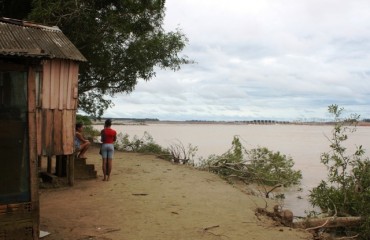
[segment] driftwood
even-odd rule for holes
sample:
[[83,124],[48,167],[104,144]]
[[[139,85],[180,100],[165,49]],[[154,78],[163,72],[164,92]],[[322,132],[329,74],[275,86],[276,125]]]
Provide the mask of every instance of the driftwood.
[[323,218],[309,218],[303,221],[293,223],[293,227],[296,228],[302,228],[307,230],[311,230],[321,228],[327,228],[348,227],[354,227],[358,226],[362,224],[364,220],[364,218],[360,217],[327,217]]
[[149,194],[145,193],[132,193],[132,195],[137,196],[146,196]]
[[332,216],[334,217],[316,218],[308,218],[303,221],[293,222],[293,213],[289,210],[279,210],[279,205],[274,206],[274,211],[269,211],[265,208],[257,208],[256,213],[265,215],[270,217],[274,220],[279,222],[286,226],[308,230],[312,230],[324,228],[350,227],[356,227],[361,225],[364,221],[364,217],[338,217]]
[[216,225],[212,226],[203,228],[204,231],[208,231],[208,230],[220,227],[219,225]]

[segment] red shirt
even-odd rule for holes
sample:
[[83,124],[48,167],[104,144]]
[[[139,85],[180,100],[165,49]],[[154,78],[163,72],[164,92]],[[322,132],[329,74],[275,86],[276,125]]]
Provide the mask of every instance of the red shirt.
[[110,128],[104,128],[101,132],[102,138],[102,142],[108,144],[114,143],[116,139],[116,131]]

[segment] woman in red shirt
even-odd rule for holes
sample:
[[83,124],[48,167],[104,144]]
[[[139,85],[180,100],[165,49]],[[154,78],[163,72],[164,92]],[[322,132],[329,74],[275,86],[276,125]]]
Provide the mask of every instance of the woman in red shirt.
[[111,128],[112,123],[111,119],[107,119],[105,122],[104,128],[101,132],[101,137],[102,145],[101,150],[102,160],[103,158],[102,168],[104,176],[103,181],[109,181],[110,179],[110,175],[112,168],[112,161],[114,153],[114,143],[116,140],[116,131]]

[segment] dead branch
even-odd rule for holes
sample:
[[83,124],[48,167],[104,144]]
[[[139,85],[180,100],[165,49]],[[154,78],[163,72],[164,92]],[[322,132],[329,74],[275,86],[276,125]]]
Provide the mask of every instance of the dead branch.
[[186,164],[190,159],[189,153],[187,151],[184,145],[180,142],[179,143],[175,143],[170,145],[168,148],[169,151],[174,163],[181,163]]
[[273,188],[266,192],[265,197],[268,198],[269,198],[269,194],[274,190],[277,188],[281,187],[283,185],[279,184],[277,186],[276,184]]
[[325,218],[309,218],[304,221],[297,222],[293,224],[295,228],[301,228],[311,230],[309,229],[326,228],[349,227],[353,227],[358,226],[364,222],[364,218],[362,217],[329,217]]
[[359,235],[360,234],[356,234],[356,235],[348,237],[344,237],[336,238],[336,240],[343,240],[352,239],[356,239]]
[[145,193],[132,193],[132,195],[137,196],[146,196],[149,194]]
[[321,228],[326,228],[349,227],[355,227],[361,225],[364,221],[364,217],[336,217],[314,218],[308,218],[303,221],[295,222],[293,224],[293,213],[289,210],[284,210],[280,211],[278,206],[274,206],[274,211],[269,211],[265,208],[256,208],[256,212],[270,217],[274,220],[280,222],[286,226],[308,230],[313,230]]
[[307,231],[312,230],[313,230],[317,229],[322,228],[329,222],[330,218],[328,218],[322,225],[314,227],[304,229]]
[[203,229],[205,231],[215,228],[221,227],[219,225],[215,225],[213,226],[207,227]]

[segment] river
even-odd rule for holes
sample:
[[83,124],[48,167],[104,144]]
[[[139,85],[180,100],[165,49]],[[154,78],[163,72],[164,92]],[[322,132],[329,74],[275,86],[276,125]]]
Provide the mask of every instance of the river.
[[[279,152],[292,157],[295,163],[294,168],[302,171],[303,179],[300,187],[295,187],[290,189],[286,189],[285,196],[284,207],[293,210],[295,216],[305,216],[305,210],[311,210],[307,197],[309,190],[318,185],[321,180],[326,180],[327,173],[326,168],[320,161],[320,154],[330,151],[329,145],[333,126],[303,125],[278,125],[230,124],[196,124],[154,123],[145,125],[116,125],[112,127],[122,133],[127,133],[131,138],[134,136],[142,137],[146,131],[153,137],[155,142],[164,147],[168,146],[179,141],[185,146],[191,144],[198,147],[197,154],[195,160],[201,157],[206,157],[212,154],[221,154],[227,151],[231,147],[231,143],[235,135],[239,136],[242,143],[247,149],[259,147],[266,147],[271,150]],[[348,149],[348,154],[352,154],[357,145],[362,145],[366,150],[370,151],[370,127],[357,127],[357,131],[353,133],[349,134],[349,139],[345,142]],[[102,126],[94,126],[99,130]],[[298,188],[302,188],[302,191],[297,191]],[[369,157],[369,151],[365,154]]]

